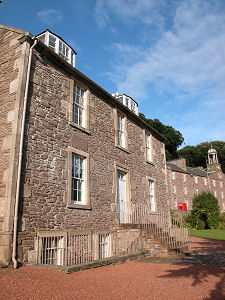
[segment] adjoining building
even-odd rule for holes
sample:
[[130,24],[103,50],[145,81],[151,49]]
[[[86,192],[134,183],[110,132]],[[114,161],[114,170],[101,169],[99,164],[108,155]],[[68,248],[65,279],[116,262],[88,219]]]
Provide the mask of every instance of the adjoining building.
[[222,171],[219,163],[218,162],[217,151],[211,147],[208,152],[208,160],[207,169],[205,170],[201,167],[193,168],[186,166],[186,160],[183,158],[168,162],[167,161],[169,196],[171,209],[176,210],[192,210],[192,201],[195,195],[201,194],[202,192],[207,191],[211,192],[218,200],[221,212],[225,212],[225,175]]
[[[1,131],[0,138],[0,258],[2,263],[9,263],[12,257],[15,267],[18,259],[22,262],[33,262],[47,264],[74,264],[130,251],[140,242],[142,235],[137,225],[149,220],[157,226],[164,226],[166,221],[169,229],[169,205],[166,188],[166,169],[164,137],[139,117],[137,103],[126,95],[114,97],[75,68],[75,51],[58,36],[48,30],[35,37],[29,33],[1,25],[0,30],[0,61],[1,69],[0,92],[1,105],[0,122]],[[135,224],[128,228],[120,228],[124,223]],[[164,233],[164,241],[169,236]],[[123,252],[115,252],[121,248]]]

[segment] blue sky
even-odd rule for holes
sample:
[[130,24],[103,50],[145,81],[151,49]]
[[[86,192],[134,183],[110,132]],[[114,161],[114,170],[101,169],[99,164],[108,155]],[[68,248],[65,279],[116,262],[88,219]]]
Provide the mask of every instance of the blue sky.
[[4,0],[0,6],[0,19],[2,24],[25,30],[35,35],[41,32],[47,28],[59,35],[77,51],[76,67],[110,93],[116,92],[128,94],[139,103],[139,111],[144,113],[148,118],[157,118],[165,124],[173,126],[183,134],[185,141],[185,145],[195,145],[202,142],[212,140],[225,140],[225,0],[219,0],[97,0],[45,0]]

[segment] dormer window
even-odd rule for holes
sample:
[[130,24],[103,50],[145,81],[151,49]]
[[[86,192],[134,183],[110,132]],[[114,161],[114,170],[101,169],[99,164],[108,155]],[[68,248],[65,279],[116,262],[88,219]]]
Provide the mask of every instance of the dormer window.
[[38,39],[46,45],[53,51],[69,63],[74,67],[75,67],[75,58],[76,52],[64,41],[58,36],[52,33],[51,31],[47,30],[46,31],[36,36],[37,38]]
[[124,95],[119,95],[119,94],[118,92],[118,96],[114,94],[113,94],[116,98],[118,100],[122,103],[134,113],[137,115],[139,115],[138,110],[138,106],[137,102],[132,99],[133,98],[126,96],[128,95],[122,94]]

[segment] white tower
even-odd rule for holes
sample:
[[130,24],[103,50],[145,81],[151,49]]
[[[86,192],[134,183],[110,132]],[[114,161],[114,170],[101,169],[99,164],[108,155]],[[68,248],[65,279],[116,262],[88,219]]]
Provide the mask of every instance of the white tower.
[[213,171],[221,170],[221,167],[218,161],[217,152],[216,150],[211,147],[208,151],[208,159],[207,170],[208,172]]

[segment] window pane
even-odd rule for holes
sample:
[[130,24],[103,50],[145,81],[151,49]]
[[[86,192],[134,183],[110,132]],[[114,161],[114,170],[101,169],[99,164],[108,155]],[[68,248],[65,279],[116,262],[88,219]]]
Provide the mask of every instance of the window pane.
[[71,190],[72,188],[71,198],[71,202],[74,203],[78,202],[81,204],[85,204],[85,183],[84,178],[85,170],[85,162],[84,158],[81,157],[76,155],[72,155],[72,185]]
[[77,124],[81,126],[84,126],[84,90],[83,90],[75,85],[74,87],[73,98],[73,121]]
[[81,202],[82,200],[82,191],[79,191],[78,189],[78,197],[77,201]]

